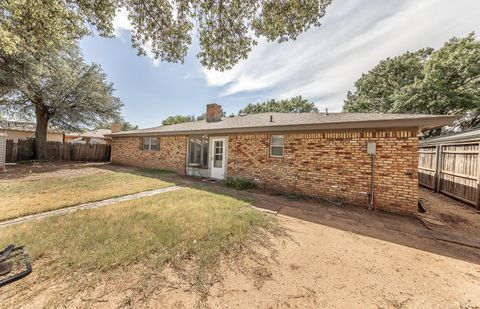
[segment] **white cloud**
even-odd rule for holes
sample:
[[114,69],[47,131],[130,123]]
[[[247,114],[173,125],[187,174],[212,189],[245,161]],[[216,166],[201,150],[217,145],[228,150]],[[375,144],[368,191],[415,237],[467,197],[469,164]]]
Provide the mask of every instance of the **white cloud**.
[[131,23],[128,18],[128,12],[125,8],[121,8],[123,9],[118,10],[113,20],[114,34],[118,37],[122,35],[122,31],[131,31],[133,28]]
[[[113,20],[114,33],[116,37],[120,39],[125,43],[126,43],[124,32],[126,31],[130,32],[134,29],[128,17],[128,11],[124,8],[119,9]],[[154,65],[157,66],[160,64],[160,60],[154,58],[154,56],[151,50],[152,43],[149,40],[147,43],[142,45],[142,46],[146,52],[147,57],[152,59]]]
[[298,40],[280,44],[261,41],[254,49],[247,60],[241,62],[230,71],[219,72],[203,69],[202,71],[209,86],[224,86],[222,95],[227,96],[244,92],[267,91],[269,96],[280,98],[301,95],[315,100],[320,107],[340,111],[348,90],[353,90],[354,81],[374,66],[382,59],[401,54],[408,50],[415,50],[428,46],[438,48],[447,40],[454,36],[463,36],[472,31],[480,32],[480,26],[477,15],[480,10],[480,1],[476,0],[449,1],[445,0],[372,1],[352,0],[336,0],[328,10],[320,28],[315,28],[302,35]]

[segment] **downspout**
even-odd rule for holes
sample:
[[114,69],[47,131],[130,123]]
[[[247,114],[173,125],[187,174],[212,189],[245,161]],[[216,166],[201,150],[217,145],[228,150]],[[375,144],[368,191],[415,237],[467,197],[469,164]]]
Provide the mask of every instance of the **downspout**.
[[375,209],[374,202],[374,179],[375,171],[374,167],[375,159],[375,155],[373,154],[370,155],[371,159],[371,166],[370,185],[369,204],[369,210]]
[[374,167],[375,163],[376,147],[376,142],[367,142],[367,153],[368,155],[369,153],[371,162],[370,167],[371,171],[370,172],[370,181],[368,197],[369,197],[368,205],[368,209],[370,210],[375,209],[374,200],[374,181],[375,171]]

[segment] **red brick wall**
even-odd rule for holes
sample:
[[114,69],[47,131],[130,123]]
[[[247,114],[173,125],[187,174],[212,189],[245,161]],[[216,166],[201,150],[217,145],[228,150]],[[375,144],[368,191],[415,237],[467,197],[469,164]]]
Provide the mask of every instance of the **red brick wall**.
[[228,151],[228,175],[245,177],[257,180],[261,185],[283,191],[321,197],[354,204],[367,205],[370,180],[370,158],[366,150],[367,141],[377,141],[377,154],[375,164],[375,204],[377,208],[393,212],[412,213],[417,211],[418,195],[417,175],[418,157],[418,140],[417,135],[418,128],[404,130],[372,131],[349,131],[306,133],[291,133],[285,134],[284,158],[273,158],[269,156],[270,134],[241,134],[229,136]]
[[175,171],[184,175],[186,166],[187,138],[186,136],[165,136],[163,137],[159,137],[160,150],[156,151],[145,150],[141,150],[142,139],[138,137],[134,137],[114,138],[112,141],[111,162],[116,164],[152,168],[165,169]]
[[[417,211],[418,195],[418,149],[417,128],[392,130],[366,130],[306,133],[291,133],[285,134],[284,158],[273,158],[269,156],[270,134],[259,133],[245,134],[233,134],[229,136],[227,151],[227,175],[256,179],[262,186],[288,192],[320,197],[353,204],[367,205],[370,180],[370,157],[366,151],[367,141],[377,141],[377,154],[375,164],[375,204],[377,208],[393,212],[406,213],[413,213]],[[172,137],[160,137],[160,151],[140,151],[141,138],[113,138],[111,163],[173,170],[181,174],[185,173],[187,142],[187,136],[176,136]]]

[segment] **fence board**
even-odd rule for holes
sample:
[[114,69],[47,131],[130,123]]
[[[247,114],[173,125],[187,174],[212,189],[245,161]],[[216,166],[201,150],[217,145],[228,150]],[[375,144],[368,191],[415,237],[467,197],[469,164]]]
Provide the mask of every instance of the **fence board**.
[[[6,142],[6,155],[5,159],[7,163],[16,162],[16,144],[13,143],[13,140],[9,139]],[[15,156],[14,154],[15,152]]]
[[[111,146],[107,144],[89,144],[67,143],[49,141],[47,144],[47,157],[49,161],[80,161],[101,162],[110,161],[110,156]],[[13,162],[31,160],[34,158],[34,139],[30,139],[26,140],[18,140],[18,143],[14,143],[13,140],[7,140],[6,158],[6,162]]]
[[418,180],[420,184],[429,188],[433,190],[435,189],[436,175],[437,154],[435,145],[432,147],[421,147],[419,153],[419,175]]
[[[419,184],[434,190],[459,199],[466,202],[480,207],[480,144],[471,144],[448,144],[444,145],[419,147]],[[434,154],[431,150],[436,148],[438,151]]]

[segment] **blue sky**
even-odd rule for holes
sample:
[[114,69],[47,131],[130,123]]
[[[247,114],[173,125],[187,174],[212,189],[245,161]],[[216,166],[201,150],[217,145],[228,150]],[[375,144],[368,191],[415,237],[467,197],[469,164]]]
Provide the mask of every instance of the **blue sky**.
[[149,56],[137,56],[136,50],[131,47],[129,33],[131,27],[125,12],[120,12],[115,19],[116,37],[112,39],[90,36],[82,40],[81,45],[86,60],[101,64],[110,81],[114,83],[116,94],[125,104],[122,113],[125,119],[143,128],[158,125],[169,115],[182,114],[199,115],[204,112],[206,103],[215,102],[221,104],[227,114],[234,113],[249,103],[262,101],[274,98],[278,99],[301,95],[312,100],[322,110],[328,107],[329,111],[341,111],[344,99],[348,90],[354,90],[353,84],[360,76],[378,63],[381,59],[428,46],[438,48],[452,36],[464,36],[473,31],[480,35],[480,23],[478,16],[480,1],[476,0],[333,0],[319,28],[313,28],[300,36],[297,40],[280,44],[266,42],[261,39],[248,58],[227,72],[217,72],[203,69],[195,56],[198,51],[198,44],[193,44],[183,64],[160,63]]

